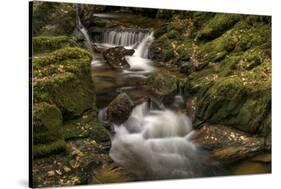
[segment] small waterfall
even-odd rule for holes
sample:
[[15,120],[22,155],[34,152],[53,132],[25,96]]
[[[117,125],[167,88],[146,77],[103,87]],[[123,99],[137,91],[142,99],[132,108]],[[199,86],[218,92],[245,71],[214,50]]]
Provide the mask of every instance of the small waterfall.
[[137,47],[133,56],[127,56],[126,59],[130,65],[130,69],[135,71],[138,70],[138,73],[143,74],[149,73],[154,71],[154,67],[151,64],[151,60],[147,59],[148,55],[148,51],[149,47],[153,40],[153,32],[151,33],[145,37]]
[[79,29],[84,36],[85,38],[85,45],[90,52],[92,55],[93,53],[92,43],[87,30],[83,25],[81,22],[79,15],[79,5],[76,5],[76,20],[78,29]]
[[123,124],[119,126],[115,125],[114,127],[116,133],[112,141],[112,146],[110,150],[110,156],[113,160],[141,178],[144,179],[180,178],[202,176],[205,172],[205,163],[207,160],[207,156],[204,152],[197,148],[190,138],[193,133],[191,121],[186,115],[168,110],[150,110],[148,103],[144,103],[134,108],[128,120]]
[[145,37],[142,41],[138,46],[134,54],[132,55],[136,57],[148,58],[148,51],[149,47],[151,44],[154,38],[153,36],[153,32],[151,33]]
[[116,29],[118,30],[107,30],[103,32],[102,37],[102,43],[118,46],[131,46],[135,45],[139,43],[150,34],[149,33],[148,31],[128,30],[130,29],[124,30],[120,30]]

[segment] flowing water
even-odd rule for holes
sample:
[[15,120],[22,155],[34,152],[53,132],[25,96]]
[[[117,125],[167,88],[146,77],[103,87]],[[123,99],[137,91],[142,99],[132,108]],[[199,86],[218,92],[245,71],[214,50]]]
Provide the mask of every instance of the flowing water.
[[80,31],[83,35],[85,39],[85,45],[92,55],[94,53],[92,45],[92,42],[87,30],[83,25],[81,22],[79,15],[79,7],[80,6],[76,5],[76,20],[77,26]]
[[[153,106],[145,102],[135,107],[127,121],[121,125],[114,125],[115,133],[112,140],[112,144],[109,155],[114,161],[134,174],[140,179],[186,178],[191,177],[205,176],[211,173],[207,169],[208,156],[205,152],[197,148],[195,144],[189,139],[192,134],[192,124],[189,118],[185,115],[165,108],[161,102],[145,83],[145,78],[158,70],[148,58],[148,48],[153,40],[153,31],[147,34],[137,35],[143,37],[132,37],[133,35],[129,33],[124,33],[120,33],[112,32],[106,35],[112,35],[102,42],[117,46],[121,43],[129,48],[135,48],[135,53],[131,56],[127,56],[126,59],[130,65],[129,70],[118,71],[114,70],[105,63],[101,56],[93,62],[93,71],[94,79],[96,83],[97,99],[98,106],[101,110],[99,116],[102,119],[105,108],[120,91],[124,91],[134,100],[147,96],[153,99],[159,105]],[[175,103],[183,103],[183,97],[180,91],[175,97]],[[104,43],[99,45],[105,47]],[[138,39],[135,42],[132,38]]]
[[[101,34],[102,38],[94,43],[100,48],[107,48],[117,46],[124,46],[125,48],[134,49],[135,53],[131,56],[125,57],[130,66],[129,69],[120,71],[112,69],[105,61],[100,53],[94,53],[94,58],[92,62],[93,78],[95,83],[97,99],[97,106],[100,110],[99,117],[102,121],[104,111],[111,101],[121,92],[125,92],[135,101],[147,96],[154,102],[149,104],[145,102],[136,106],[133,110],[128,120],[124,123],[120,125],[113,125],[116,134],[112,138],[112,144],[109,155],[114,161],[137,176],[139,180],[152,179],[177,178],[196,177],[215,175],[221,175],[216,163],[211,163],[207,152],[198,148],[190,139],[193,133],[192,124],[189,118],[178,111],[174,111],[165,107],[159,97],[153,93],[150,86],[146,85],[145,79],[159,70],[148,57],[148,49],[153,40],[153,32],[150,30],[123,28],[123,30],[111,28],[106,30]],[[174,104],[181,105],[185,103],[185,99],[183,91],[179,86],[178,93],[174,97]],[[90,38],[86,30],[83,32],[83,27],[80,21],[81,27],[81,31],[85,36],[86,40],[91,44]],[[109,15],[95,15],[104,17]],[[110,15],[111,19],[115,15]],[[243,174],[242,172],[237,172]]]
[[127,121],[123,124],[118,126],[114,126],[116,134],[113,138],[110,154],[111,158],[116,162],[136,174],[140,179],[147,179],[182,178],[203,176],[208,174],[206,164],[208,157],[206,153],[196,147],[196,146],[190,139],[192,132],[192,125],[190,119],[185,115],[181,113],[177,113],[170,110],[150,110],[147,103],[143,103],[135,108]]

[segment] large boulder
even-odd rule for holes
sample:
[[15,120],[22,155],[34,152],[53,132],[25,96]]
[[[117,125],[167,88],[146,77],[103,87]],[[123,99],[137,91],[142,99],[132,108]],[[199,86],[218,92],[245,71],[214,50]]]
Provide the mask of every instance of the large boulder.
[[66,36],[37,36],[32,38],[32,43],[33,53],[37,54],[38,53],[46,53],[65,47],[74,47],[76,46],[75,42],[68,37]]
[[33,109],[33,149],[32,147],[34,157],[40,157],[65,151],[66,145],[63,139],[62,128],[62,114],[60,110],[54,105],[42,102],[44,103],[40,103],[34,104]]
[[196,113],[197,117],[202,120],[206,120],[211,123],[228,125],[249,133],[265,136],[269,135],[271,131],[271,84],[268,82],[257,88],[250,86],[245,85],[247,79],[239,77],[231,77],[229,78],[222,78],[218,79],[211,84],[205,90],[201,90],[198,96],[197,112]]
[[106,115],[107,122],[108,121],[112,123],[119,124],[117,125],[124,123],[129,117],[134,107],[134,103],[126,93],[121,93],[111,102],[107,108]]
[[37,1],[33,2],[33,13],[32,18],[33,34],[36,35],[71,35],[74,30],[76,26],[76,14],[74,5],[69,3],[65,3],[45,2],[35,2]]
[[148,78],[147,83],[150,85],[153,92],[154,93],[161,99],[162,99],[161,102],[165,105],[172,105],[175,99],[174,98],[178,91],[176,90],[178,89],[177,80],[169,75],[170,74],[162,73],[157,73]]
[[33,38],[33,55],[32,59],[33,73],[32,77],[33,97],[33,154],[35,158],[55,154],[64,151],[66,147],[65,140],[75,138],[92,137],[98,142],[105,141],[109,141],[106,131],[95,121],[96,117],[95,106],[95,89],[91,74],[91,63],[92,55],[85,50],[80,48],[66,36],[38,36]]
[[130,66],[125,58],[125,56],[130,56],[134,54],[134,50],[132,49],[127,49],[123,47],[113,47],[115,48],[110,48],[103,52],[103,55],[107,63],[113,67],[113,68],[118,69],[126,69],[130,67]]
[[150,85],[153,92],[160,96],[164,96],[176,93],[177,89],[177,80],[173,77],[167,73],[161,72],[153,74],[151,77],[148,78],[147,83],[148,84]]
[[63,114],[63,119],[66,120],[82,115],[86,111],[95,108],[95,100],[94,85],[91,76],[91,68],[90,64],[92,56],[85,50],[75,47],[65,47],[42,56],[33,56],[33,68],[34,72],[33,77],[34,101],[35,103],[40,102],[47,102],[56,104]]

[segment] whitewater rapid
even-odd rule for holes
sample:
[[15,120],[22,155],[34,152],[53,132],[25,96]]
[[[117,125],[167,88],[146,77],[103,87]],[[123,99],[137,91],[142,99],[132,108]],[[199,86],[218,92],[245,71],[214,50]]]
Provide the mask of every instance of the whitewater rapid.
[[127,121],[121,125],[114,125],[115,134],[112,140],[112,146],[109,155],[115,162],[143,179],[181,178],[202,176],[204,170],[203,168],[207,158],[206,154],[197,148],[195,144],[190,140],[193,133],[191,120],[187,116],[179,112],[174,112],[170,110],[149,110],[148,103],[144,103],[135,107]]

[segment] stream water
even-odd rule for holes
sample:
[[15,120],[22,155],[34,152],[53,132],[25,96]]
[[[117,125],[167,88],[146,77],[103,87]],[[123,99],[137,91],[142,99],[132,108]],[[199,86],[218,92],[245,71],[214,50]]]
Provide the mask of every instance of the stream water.
[[[99,40],[94,44],[99,48],[105,49],[116,46],[123,46],[129,49],[135,49],[135,53],[131,56],[126,56],[126,59],[130,66],[129,69],[120,71],[114,69],[106,63],[102,55],[98,53],[93,52],[92,71],[96,89],[97,106],[101,112],[120,92],[125,92],[135,101],[147,96],[154,100],[159,105],[153,106],[145,102],[135,107],[127,121],[121,125],[114,125],[115,133],[112,140],[112,144],[109,155],[115,162],[131,171],[138,176],[140,180],[151,179],[195,177],[214,175],[220,175],[222,172],[218,169],[217,164],[210,165],[207,152],[197,148],[195,144],[189,139],[193,132],[191,121],[187,116],[179,112],[166,108],[145,82],[145,79],[150,75],[160,71],[148,57],[148,48],[153,40],[153,33],[151,30],[123,29],[123,30],[111,28],[106,30],[100,35]],[[180,91],[174,97],[174,103],[179,104],[183,104],[185,100],[184,94]],[[92,43],[86,30],[80,22],[80,28],[88,44]],[[109,15],[95,15],[105,17]],[[110,15],[111,18],[116,16]]]

